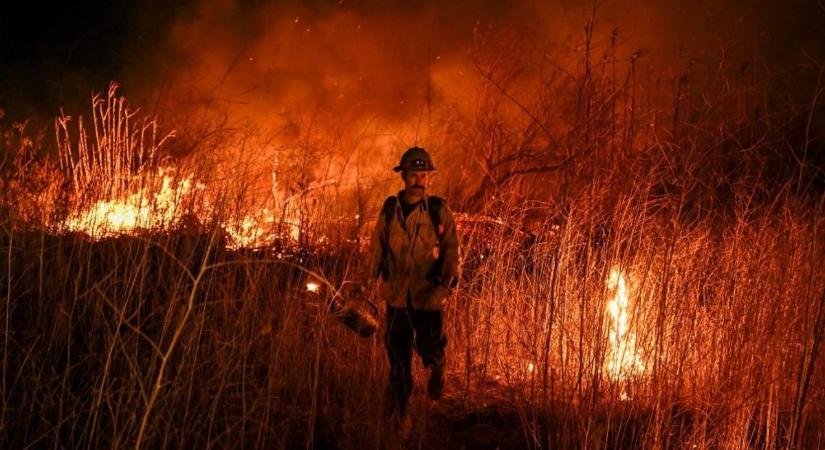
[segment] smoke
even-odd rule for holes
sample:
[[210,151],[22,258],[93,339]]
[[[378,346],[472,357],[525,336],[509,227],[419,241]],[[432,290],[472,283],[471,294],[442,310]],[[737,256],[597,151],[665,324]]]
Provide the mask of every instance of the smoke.
[[675,74],[680,64],[718,64],[723,57],[733,65],[760,62],[774,68],[820,56],[821,39],[816,38],[824,11],[811,8],[808,15],[802,1],[790,6],[766,1],[754,3],[741,0],[661,3],[654,5],[637,0],[610,1],[585,4],[569,1],[552,2],[401,2],[315,2],[302,5],[271,5],[265,2],[244,2],[225,0],[201,0],[172,19],[162,50],[150,55],[145,62],[123,70],[126,86],[140,86],[144,92],[156,91],[185,107],[196,105],[220,109],[234,119],[268,123],[292,108],[332,115],[339,121],[376,118],[391,124],[415,120],[433,101],[458,98],[472,83],[467,75],[463,83],[434,85],[433,79],[447,78],[451,81],[474,72],[467,58],[477,44],[478,31],[487,27],[518,30],[528,42],[556,49],[561,61],[581,51],[585,25],[595,17],[593,47],[602,52],[616,32],[618,51],[626,57],[640,50],[645,57],[643,63],[664,76]]
[[350,5],[344,2],[324,3],[312,6],[276,6],[210,0],[201,2],[192,13],[180,18],[170,29],[168,51],[158,55],[150,66],[152,73],[142,72],[135,77],[163,87],[175,97],[193,103],[224,109],[236,120],[247,119],[264,122],[292,108],[334,115],[341,120],[379,117],[386,122],[405,121],[419,114],[423,104],[449,92],[434,92],[431,82],[434,66],[449,64],[465,57],[472,43],[474,28],[480,23],[514,16],[515,7],[498,6],[500,2],[487,2],[471,8],[438,6],[434,3],[407,6],[405,2]]
[[223,107],[235,115],[256,117],[297,104],[345,115],[380,116],[395,122],[420,113],[421,102],[454,95],[462,86],[428,92],[427,79],[447,67],[454,73],[462,71],[480,28],[515,29],[525,34],[529,40],[558,50],[559,55],[580,49],[588,21],[595,17],[594,47],[604,49],[614,31],[618,32],[617,45],[626,55],[641,49],[648,64],[662,74],[674,71],[681,61],[717,63],[720,57],[737,64],[760,62],[773,71],[823,59],[824,5],[802,0],[783,2],[739,0],[653,3],[637,0],[582,2],[571,0],[506,2],[483,0],[453,2],[421,1],[322,1],[276,4],[261,1],[193,0],[171,3],[154,0],[59,6],[45,11],[36,5],[18,4],[5,6],[0,31],[0,54],[2,58],[0,98],[7,110],[24,103],[54,111],[105,88],[105,80],[115,78],[124,84],[127,93],[147,97],[156,92],[180,102],[175,107],[190,107],[193,102]]
[[[36,21],[16,18],[22,32],[3,26],[4,37],[35,42],[18,46],[3,38],[4,53],[10,60],[0,71],[4,81],[0,105],[13,113],[15,104],[50,105],[52,116],[59,106],[87,103],[90,92],[105,89],[104,79],[117,79],[132,102],[161,115],[161,124],[178,130],[184,141],[177,150],[181,155],[204,149],[197,139],[217,128],[254,130],[264,143],[258,157],[271,161],[273,151],[301,140],[320,148],[361,149],[374,164],[388,167],[403,149],[414,144],[438,146],[431,139],[431,125],[455,111],[472,110],[481,82],[475,64],[479,55],[498,51],[504,63],[521,58],[524,78],[538,77],[538,61],[547,57],[569,72],[576,72],[584,50],[585,26],[592,23],[592,54],[603,54],[613,45],[623,71],[631,54],[642,55],[637,66],[648,78],[674,79],[689,66],[694,80],[711,79],[723,60],[725,69],[753,73],[755,67],[767,75],[784,70],[793,72],[801,64],[823,60],[823,7],[798,0],[783,2],[737,0],[651,3],[638,0],[583,2],[570,0],[505,2],[490,0],[452,2],[430,1],[322,1],[275,4],[261,1],[199,0],[174,3],[151,0],[74,9],[67,7],[45,23],[58,31],[38,34]],[[813,80],[800,77],[783,87],[803,97],[812,93]],[[223,157],[234,160],[244,151],[240,146],[230,151],[223,150]],[[43,13],[31,10],[32,19]]]
[[403,150],[417,142],[428,147],[430,134],[425,128],[443,106],[464,97],[473,89],[469,56],[480,26],[492,24],[528,23],[529,15],[523,5],[508,5],[492,1],[466,5],[442,5],[432,1],[418,4],[377,2],[352,5],[342,1],[299,6],[207,0],[199,2],[175,19],[168,31],[164,47],[122,81],[128,89],[144,94],[143,103],[155,105],[165,124],[184,131],[178,135],[194,143],[185,152],[203,150],[202,135],[212,135],[213,123],[234,130],[251,130],[260,139],[250,148],[223,146],[215,157],[217,169],[243,161],[266,170],[277,164],[279,173],[291,167],[299,179],[304,168],[290,162],[305,157],[324,163],[331,153],[345,161],[335,165],[340,170],[357,148],[357,165],[384,176]]

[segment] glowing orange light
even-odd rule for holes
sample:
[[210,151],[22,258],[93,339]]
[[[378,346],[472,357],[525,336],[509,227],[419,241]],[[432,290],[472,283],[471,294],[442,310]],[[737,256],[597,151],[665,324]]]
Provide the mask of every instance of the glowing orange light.
[[172,168],[160,168],[156,178],[161,180],[160,185],[154,189],[150,187],[143,187],[123,197],[114,199],[101,199],[85,210],[73,211],[64,222],[65,228],[70,231],[84,233],[96,239],[134,232],[140,229],[153,229],[171,225],[180,219],[182,214],[181,201],[194,190],[191,176],[177,181]]
[[607,282],[608,290],[614,293],[612,298],[607,302],[607,309],[610,319],[609,338],[609,345],[607,350],[606,369],[609,376],[616,381],[630,376],[641,373],[645,370],[645,363],[636,351],[636,335],[630,328],[629,301],[629,289],[625,274],[616,267],[612,267]]

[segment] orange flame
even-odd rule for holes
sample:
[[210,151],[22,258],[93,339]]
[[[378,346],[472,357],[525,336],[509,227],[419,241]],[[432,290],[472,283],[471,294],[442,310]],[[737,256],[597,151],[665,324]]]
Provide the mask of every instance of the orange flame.
[[630,376],[644,372],[645,368],[645,363],[636,351],[636,336],[630,326],[629,301],[629,289],[627,280],[624,273],[618,267],[612,267],[607,282],[608,290],[614,292],[613,297],[607,302],[607,309],[610,319],[610,325],[608,338],[609,342],[606,361],[606,370],[611,379],[620,380]]
[[273,235],[271,231],[274,220],[268,215],[268,210],[264,208],[259,215],[246,215],[239,219],[235,220],[229,220],[224,223],[224,229],[229,239],[229,249],[261,247],[273,239]]
[[158,171],[156,180],[161,180],[159,186],[155,183],[151,183],[121,198],[98,200],[89,208],[71,212],[63,224],[67,231],[81,232],[97,239],[135,232],[139,230],[158,229],[170,226],[179,221],[183,213],[182,202],[193,192],[193,188],[203,188],[194,182],[191,175],[182,179],[175,178],[175,169],[162,167]]

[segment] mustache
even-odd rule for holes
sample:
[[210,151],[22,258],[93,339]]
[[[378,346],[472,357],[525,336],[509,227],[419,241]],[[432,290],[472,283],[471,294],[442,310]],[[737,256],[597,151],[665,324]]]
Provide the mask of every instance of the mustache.
[[420,185],[415,185],[410,188],[412,189],[416,189],[416,188],[420,189],[424,189],[424,187]]

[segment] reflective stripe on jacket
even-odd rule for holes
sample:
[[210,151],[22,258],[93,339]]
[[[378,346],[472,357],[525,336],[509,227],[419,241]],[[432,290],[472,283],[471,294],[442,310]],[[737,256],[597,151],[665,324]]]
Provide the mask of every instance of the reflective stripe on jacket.
[[439,214],[444,231],[439,246],[438,237],[428,211],[428,196],[424,198],[405,220],[400,203],[401,193],[399,193],[393,217],[387,228],[384,211],[380,212],[370,244],[369,263],[371,277],[378,277],[386,245],[388,276],[381,286],[380,295],[390,306],[406,308],[408,293],[411,299],[413,307],[417,309],[441,310],[444,301],[451,293],[449,288],[444,285],[435,286],[427,277],[439,255],[443,253],[444,261],[440,275],[445,284],[452,279],[457,279],[459,275],[459,244],[453,215],[445,203],[440,209]]

